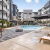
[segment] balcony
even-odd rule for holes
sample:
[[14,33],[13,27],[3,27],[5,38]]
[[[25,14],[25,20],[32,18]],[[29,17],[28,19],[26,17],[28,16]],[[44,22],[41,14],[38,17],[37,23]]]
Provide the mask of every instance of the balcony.
[[[4,13],[8,13],[9,15],[9,11],[5,8],[7,7],[3,7],[3,9]],[[2,10],[2,6],[0,4],[0,10]]]
[[[4,14],[3,15],[3,19],[7,19],[6,13]],[[2,19],[2,13],[0,13],[0,19]]]
[[5,8],[7,7],[3,7],[3,10],[8,13],[10,12]]
[[[3,2],[3,3],[5,6],[9,4],[8,3],[6,0],[3,0]],[[2,0],[0,0],[1,3],[2,1]]]

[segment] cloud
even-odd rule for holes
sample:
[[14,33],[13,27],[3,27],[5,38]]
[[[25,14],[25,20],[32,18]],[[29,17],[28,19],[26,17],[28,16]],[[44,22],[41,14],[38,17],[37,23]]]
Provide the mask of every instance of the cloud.
[[26,0],[27,3],[29,3],[33,0]]
[[36,0],[33,2],[39,3],[40,1],[41,0]]

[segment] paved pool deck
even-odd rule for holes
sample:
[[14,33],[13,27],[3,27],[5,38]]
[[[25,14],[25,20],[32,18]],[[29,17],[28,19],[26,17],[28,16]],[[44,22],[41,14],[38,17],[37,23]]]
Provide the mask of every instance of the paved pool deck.
[[[41,43],[39,43],[40,37],[47,35],[50,31],[45,31],[42,29],[42,31],[41,30],[37,32],[34,31],[17,32],[15,33],[14,31],[11,30],[5,30],[5,32],[3,32],[3,37],[2,37],[3,42],[0,42],[0,50],[50,50],[50,44],[41,44]],[[5,39],[7,37],[7,39]],[[13,37],[11,38],[11,37]],[[7,31],[7,32],[6,31]],[[8,36],[8,37],[7,36]]]

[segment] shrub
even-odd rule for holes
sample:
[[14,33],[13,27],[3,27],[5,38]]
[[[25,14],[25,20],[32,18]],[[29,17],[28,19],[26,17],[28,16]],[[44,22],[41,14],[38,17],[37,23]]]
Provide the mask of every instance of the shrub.
[[0,24],[1,23],[5,24],[6,20],[0,20]]
[[13,26],[13,24],[14,23],[10,22],[10,26]]
[[2,25],[2,23],[5,24],[6,20],[0,20],[0,25],[1,23],[0,27],[2,27],[7,27],[3,25],[3,26]]
[[[0,20],[1,25],[0,26],[1,28],[2,26],[2,22],[3,24],[4,29],[5,27],[9,27],[13,26],[13,23],[9,21],[5,20]],[[4,24],[7,24],[7,26],[4,26]]]

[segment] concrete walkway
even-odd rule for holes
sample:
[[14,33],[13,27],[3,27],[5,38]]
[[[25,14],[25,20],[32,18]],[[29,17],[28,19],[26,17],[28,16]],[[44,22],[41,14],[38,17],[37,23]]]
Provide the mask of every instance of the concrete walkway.
[[40,36],[41,37],[45,35],[47,35],[47,33],[41,32],[36,33],[33,31],[31,32],[29,32],[25,34],[19,36],[12,39],[10,39],[6,41],[0,43],[0,50],[50,50],[50,45],[46,44],[43,44],[39,43]]

